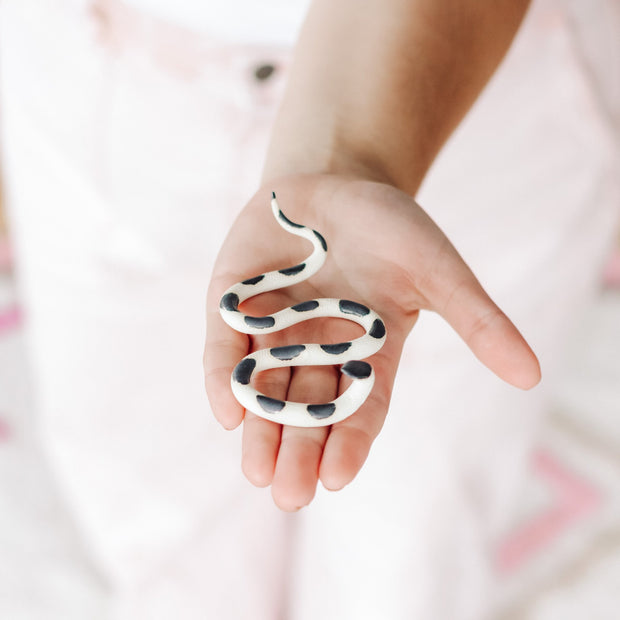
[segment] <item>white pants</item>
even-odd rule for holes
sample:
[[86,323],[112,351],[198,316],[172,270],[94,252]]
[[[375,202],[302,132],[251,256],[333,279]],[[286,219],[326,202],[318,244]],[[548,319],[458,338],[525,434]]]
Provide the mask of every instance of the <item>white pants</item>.
[[[458,248],[493,297],[519,327],[541,359],[545,381],[527,394],[509,387],[480,366],[456,335],[437,316],[423,315],[406,347],[388,420],[357,480],[334,495],[320,490],[312,505],[291,517],[274,508],[268,490],[253,489],[240,473],[240,433],[225,433],[212,418],[203,390],[201,360],[204,332],[204,297],[214,259],[234,216],[257,187],[262,158],[289,61],[290,49],[220,45],[133,13],[128,33],[111,16],[93,13],[86,2],[5,0],[2,15],[1,49],[3,165],[38,402],[37,427],[50,467],[108,593],[103,619],[315,620],[378,619],[479,620],[492,609],[493,547],[515,507],[530,451],[544,417],[548,380],[562,353],[562,342],[592,294],[618,213],[617,144],[601,93],[593,89],[568,18],[551,4],[535,6],[502,68],[436,162],[418,199]],[[254,77],[255,66],[272,63],[277,70],[263,82]],[[69,602],[52,617],[80,618]],[[599,35],[611,51],[614,37]]]

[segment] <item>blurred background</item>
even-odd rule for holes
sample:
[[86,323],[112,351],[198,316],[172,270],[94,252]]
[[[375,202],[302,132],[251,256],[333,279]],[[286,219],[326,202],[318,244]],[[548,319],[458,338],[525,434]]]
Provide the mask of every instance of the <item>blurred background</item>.
[[[519,499],[519,511],[494,548],[494,566],[501,579],[496,620],[616,620],[620,597],[620,238],[600,273],[597,296],[567,342],[562,364],[552,391],[552,409],[529,462],[527,481]],[[28,318],[15,282],[15,269],[20,269],[12,253],[11,233],[0,205],[0,549],[3,556],[15,558],[14,564],[0,563],[0,602],[10,594],[11,601],[38,601],[40,609],[50,609],[50,618],[62,617],[52,610],[75,607],[83,618],[95,618],[105,604],[107,592],[89,552],[63,504],[47,462],[39,448],[36,426],[37,391],[33,385],[30,356],[24,329]],[[264,88],[274,73],[274,66],[255,57],[252,76],[251,104],[265,123],[270,116],[275,95]],[[174,54],[166,55],[165,47],[156,51],[165,63],[181,74],[190,75],[194,68],[185,66]],[[246,142],[244,152],[249,161],[259,161],[264,139]],[[251,176],[229,201],[240,203],[257,179]],[[16,613],[8,620],[40,618]]]
[[[494,559],[501,576],[502,611],[497,620],[616,620],[620,593],[620,252],[616,249],[601,277],[599,295],[567,346],[564,367],[554,395],[554,409],[533,456],[526,485],[514,523],[497,546]],[[14,566],[10,574],[0,574],[0,601],[5,590],[20,590],[24,600],[38,599],[62,606],[63,600],[84,610],[95,609],[105,594],[78,536],[56,494],[54,483],[37,447],[32,421],[36,396],[32,391],[27,353],[22,330],[22,307],[13,281],[10,236],[0,210],[0,464],[0,547],[4,554],[27,558],[27,564]]]

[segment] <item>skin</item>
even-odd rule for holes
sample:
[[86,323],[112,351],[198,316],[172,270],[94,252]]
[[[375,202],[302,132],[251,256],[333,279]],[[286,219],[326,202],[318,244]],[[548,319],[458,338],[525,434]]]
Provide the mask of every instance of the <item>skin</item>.
[[[208,291],[205,357],[205,385],[214,415],[227,430],[243,425],[242,468],[249,481],[258,486],[270,486],[275,503],[283,510],[294,511],[311,502],[319,479],[326,489],[339,490],[355,478],[384,422],[403,345],[421,310],[437,311],[465,341],[474,355],[494,373],[517,388],[528,389],[540,382],[539,362],[517,329],[489,297],[450,242],[413,198],[436,154],[477,97],[506,52],[528,5],[524,0],[366,0],[361,11],[359,0],[315,1],[301,33],[287,89],[274,129],[260,189],[240,214],[221,248]],[[323,268],[308,281],[291,288],[262,295],[243,304],[242,311],[259,316],[316,297],[349,298],[374,308],[386,322],[388,336],[383,349],[369,360],[378,376],[371,396],[353,416],[328,428],[299,428],[283,426],[245,412],[232,395],[229,382],[234,365],[251,350],[307,342],[338,342],[360,336],[360,327],[338,319],[313,320],[268,336],[248,336],[230,329],[219,316],[220,295],[233,283],[265,271],[295,265],[310,253],[310,245],[284,232],[271,217],[269,206],[271,191],[276,191],[279,203],[289,218],[321,231],[327,240],[330,252]],[[330,402],[347,386],[335,367],[282,368],[259,375],[255,388],[275,398],[306,402]]]

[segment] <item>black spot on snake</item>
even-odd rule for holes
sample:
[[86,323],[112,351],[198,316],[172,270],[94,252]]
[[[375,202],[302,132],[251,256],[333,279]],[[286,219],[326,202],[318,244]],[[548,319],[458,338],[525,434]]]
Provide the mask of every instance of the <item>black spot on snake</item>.
[[259,275],[255,277],[247,279],[243,281],[242,280],[242,284],[247,285],[254,285],[263,280],[265,276],[264,275]]
[[221,308],[228,311],[233,311],[237,312],[238,310],[239,298],[237,294],[233,293],[227,293],[221,298],[220,305]]
[[302,302],[291,307],[293,311],[299,312],[303,312],[310,311],[315,309],[319,306],[319,302],[315,300],[308,301]]
[[350,361],[345,363],[341,368],[341,372],[346,375],[354,379],[363,379],[368,378],[371,374],[372,370],[371,366],[367,362],[355,360]]
[[305,226],[294,222],[287,218],[281,210],[280,209],[279,214],[280,219],[281,219],[289,225],[296,228],[304,228]]
[[275,326],[275,320],[272,316],[261,317],[245,316],[244,319],[245,323],[251,327],[260,328],[269,328]]
[[234,380],[241,384],[245,385],[249,384],[251,376],[256,366],[256,360],[252,358],[247,358],[238,363],[233,372],[233,376]]
[[341,354],[347,351],[351,346],[351,342],[342,342],[344,343],[332,344],[320,345],[320,348],[327,353],[336,355]]
[[375,319],[373,323],[369,332],[369,335],[374,338],[379,339],[383,338],[386,334],[386,330],[383,322],[379,319]]
[[298,356],[302,352],[307,348],[303,345],[287,345],[289,346],[284,346],[272,348],[270,350],[271,355],[276,358],[282,360],[290,360]]
[[348,314],[353,314],[359,316],[364,316],[370,313],[369,308],[359,303],[353,301],[345,300],[339,300],[339,307],[342,312]]
[[328,417],[332,415],[336,409],[336,405],[333,403],[327,403],[325,404],[308,405],[307,409],[311,416],[317,419],[323,419]]
[[324,238],[318,231],[314,230],[312,231],[319,240],[323,248],[323,250],[327,252],[327,244]]
[[276,413],[281,411],[284,407],[286,403],[283,401],[271,398],[258,394],[256,397],[259,404],[263,410],[269,413]]
[[277,271],[280,273],[284,275],[289,276],[295,275],[301,272],[306,267],[305,263],[302,263],[295,266],[279,270]]

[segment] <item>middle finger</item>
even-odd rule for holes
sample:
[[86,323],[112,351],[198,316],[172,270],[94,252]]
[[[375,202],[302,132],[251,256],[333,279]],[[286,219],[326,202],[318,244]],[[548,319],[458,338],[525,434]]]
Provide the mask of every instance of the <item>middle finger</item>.
[[[281,440],[272,486],[272,495],[276,504],[283,510],[294,511],[310,503],[315,494],[322,452],[329,433],[329,426],[307,428],[288,426],[283,426]],[[318,404],[332,401],[337,395],[339,373],[333,366],[312,366],[308,367],[294,367],[286,400]]]

